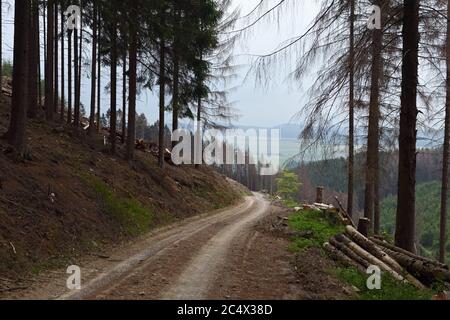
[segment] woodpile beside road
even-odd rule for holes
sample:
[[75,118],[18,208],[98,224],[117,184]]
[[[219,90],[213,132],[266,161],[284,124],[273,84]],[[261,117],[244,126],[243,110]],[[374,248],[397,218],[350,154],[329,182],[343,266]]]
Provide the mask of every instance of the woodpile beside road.
[[338,209],[331,206],[319,204],[316,204],[303,207],[308,210],[319,210],[327,213],[336,215],[341,222],[346,226],[343,234],[336,235],[323,245],[324,250],[335,260],[346,266],[355,268],[365,274],[370,266],[377,266],[382,272],[387,273],[393,278],[399,281],[408,283],[419,289],[425,289],[436,283],[441,283],[448,287],[450,283],[450,271],[448,266],[438,262],[412,253],[397,247],[391,244],[382,238],[374,237],[369,237],[358,230],[367,230],[367,219],[361,219],[360,224],[357,230],[355,225],[342,209]]

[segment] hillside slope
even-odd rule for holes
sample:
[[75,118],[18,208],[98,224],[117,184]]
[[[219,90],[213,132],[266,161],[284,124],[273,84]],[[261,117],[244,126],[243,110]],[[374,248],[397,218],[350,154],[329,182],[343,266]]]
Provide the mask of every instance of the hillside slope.
[[[137,160],[131,165],[123,160],[123,149],[119,147],[118,156],[110,156],[102,135],[89,139],[81,132],[76,132],[71,128],[56,124],[48,125],[41,121],[30,121],[27,132],[29,153],[26,160],[18,162],[10,157],[6,142],[0,139],[0,271],[1,277],[16,278],[31,272],[37,273],[43,269],[66,265],[76,256],[94,252],[101,252],[102,247],[131,239],[156,227],[204,212],[237,203],[245,191],[211,169],[206,167],[195,168],[187,166],[177,167],[167,165],[163,171],[158,168],[156,159],[151,154],[137,151]],[[10,99],[0,95],[0,136],[6,132],[9,120]]]

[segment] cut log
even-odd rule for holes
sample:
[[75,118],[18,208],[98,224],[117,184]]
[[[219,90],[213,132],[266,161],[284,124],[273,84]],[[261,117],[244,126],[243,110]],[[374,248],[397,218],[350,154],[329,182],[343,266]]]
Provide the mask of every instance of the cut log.
[[358,232],[360,232],[363,236],[368,237],[369,235],[370,227],[371,223],[370,219],[364,218],[360,218],[359,221],[358,228]]
[[371,263],[366,260],[362,257],[357,254],[343,243],[338,241],[335,237],[331,239],[330,240],[330,244],[335,247],[339,250],[341,251],[353,260],[357,262],[359,264],[365,267],[366,269],[370,267]]
[[366,269],[361,265],[355,261],[353,260],[345,254],[329,243],[328,242],[324,244],[324,248],[326,252],[328,252],[331,257],[338,262],[339,262],[349,267],[353,267],[360,271],[360,272],[365,273]]
[[418,259],[413,258],[409,256],[386,248],[382,249],[397,261],[408,271],[416,275],[417,277],[422,278],[430,282],[434,282],[438,280],[450,282],[450,271],[438,267],[434,264],[431,264]]
[[437,261],[416,255],[408,251],[401,248],[395,246],[385,241],[383,241],[377,238],[370,238],[370,240],[380,246],[388,249],[405,255],[410,257],[411,258],[422,261],[435,266],[442,269],[449,270],[449,266],[448,266]]
[[409,282],[417,288],[422,289],[427,288],[420,281],[410,274],[395,260],[374,243],[367,238],[351,226],[346,226],[346,233],[359,245],[374,256],[386,264],[396,272],[404,276],[408,282]]
[[378,266],[382,270],[388,273],[395,279],[399,281],[405,281],[405,278],[385,263],[368,252],[360,246],[348,238],[344,235],[336,235],[336,240],[344,244],[357,254],[369,262],[373,265]]

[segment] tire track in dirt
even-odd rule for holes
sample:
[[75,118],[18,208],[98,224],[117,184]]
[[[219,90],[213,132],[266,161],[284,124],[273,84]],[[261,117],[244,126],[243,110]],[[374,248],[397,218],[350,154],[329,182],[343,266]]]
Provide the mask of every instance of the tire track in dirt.
[[260,196],[256,196],[256,200],[257,204],[256,208],[252,208],[247,215],[235,221],[221,230],[207,243],[203,247],[197,255],[190,261],[185,269],[175,282],[160,298],[167,300],[171,299],[178,300],[191,299],[196,300],[205,299],[209,291],[213,289],[214,282],[220,275],[222,270],[221,266],[223,266],[228,255],[228,251],[234,239],[239,237],[244,232],[248,230],[261,218],[266,214],[269,206],[267,202]]
[[[248,197],[244,203],[240,205],[211,216],[175,228],[157,235],[145,241],[146,247],[143,247],[141,252],[119,264],[113,268],[102,273],[93,280],[79,292],[66,294],[60,297],[60,299],[78,300],[81,299],[97,299],[113,298],[107,294],[120,292],[120,288],[124,291],[131,291],[128,287],[133,285],[126,281],[134,276],[140,278],[146,278],[151,281],[146,285],[151,286],[152,279],[148,279],[148,274],[144,271],[169,254],[176,257],[176,252],[172,252],[182,248],[182,243],[191,243],[191,247],[195,247],[195,242],[190,240],[203,233],[207,235],[213,230],[217,229],[218,225],[226,223],[248,212],[255,204],[255,197]],[[137,298],[119,294],[120,298]],[[197,247],[199,247],[206,242],[197,242]],[[184,254],[190,251],[182,250]],[[171,264],[165,266],[170,269]],[[135,285],[141,283],[134,281]],[[195,250],[190,252],[195,255]],[[139,274],[144,272],[144,276]]]

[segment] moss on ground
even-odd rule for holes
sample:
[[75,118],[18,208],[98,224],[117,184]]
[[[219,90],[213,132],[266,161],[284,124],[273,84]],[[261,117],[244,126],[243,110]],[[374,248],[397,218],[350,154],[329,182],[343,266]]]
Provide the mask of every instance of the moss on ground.
[[92,176],[84,179],[96,194],[96,195],[100,200],[106,213],[110,214],[113,217],[120,223],[129,235],[136,236],[146,232],[152,228],[155,220],[155,214],[153,210],[143,205],[138,201],[134,199],[122,197],[117,194],[104,182]]
[[330,215],[322,212],[314,211],[302,211],[290,217],[290,225],[293,230],[297,232],[309,232],[312,234],[308,237],[300,237],[296,236],[292,237],[292,243],[290,247],[290,251],[296,252],[314,247],[321,248],[325,242],[329,241],[330,238],[337,234],[344,232],[344,228],[340,223],[333,219],[332,219]]

